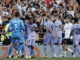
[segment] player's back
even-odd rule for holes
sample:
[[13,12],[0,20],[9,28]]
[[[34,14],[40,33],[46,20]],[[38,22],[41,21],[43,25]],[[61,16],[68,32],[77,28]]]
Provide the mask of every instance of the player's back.
[[10,22],[12,29],[12,34],[19,34],[17,33],[21,34],[23,32],[21,30],[25,27],[23,26],[22,28],[23,21],[22,20],[18,18],[15,18],[10,21]]
[[78,38],[76,37],[80,37],[80,24],[74,24],[72,27],[73,33],[73,37]]
[[62,22],[60,20],[56,20],[58,21],[55,21],[55,28],[57,26],[58,27],[58,31],[62,31]]
[[55,27],[58,27],[58,30],[57,35],[60,36],[62,35],[62,22],[60,20],[56,20],[55,23]]
[[[49,27],[49,28],[53,33],[54,27],[54,23],[52,21],[49,21],[45,22],[45,27],[47,27]],[[51,34],[48,30],[47,28],[46,29],[46,34]]]

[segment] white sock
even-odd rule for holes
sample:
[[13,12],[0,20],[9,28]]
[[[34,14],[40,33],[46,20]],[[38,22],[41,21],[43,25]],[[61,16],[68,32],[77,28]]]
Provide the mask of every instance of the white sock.
[[63,51],[63,54],[65,58],[66,56],[66,51]]
[[72,53],[73,51],[73,49],[72,51],[69,47],[68,50],[69,51]]

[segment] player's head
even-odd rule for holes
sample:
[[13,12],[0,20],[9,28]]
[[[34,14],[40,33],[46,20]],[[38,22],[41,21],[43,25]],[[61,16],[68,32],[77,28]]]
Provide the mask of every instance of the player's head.
[[19,11],[18,13],[17,11],[15,14],[15,17],[19,17],[20,15]]
[[29,22],[31,25],[33,23],[33,19],[30,19]]
[[78,23],[78,19],[76,19],[75,18],[74,23]]
[[66,20],[67,24],[68,23],[70,22],[70,18],[67,17]]
[[56,17],[52,16],[51,17],[51,21],[53,21],[54,23],[55,19],[54,18]]
[[54,15],[54,19],[57,20],[58,20],[58,15]]

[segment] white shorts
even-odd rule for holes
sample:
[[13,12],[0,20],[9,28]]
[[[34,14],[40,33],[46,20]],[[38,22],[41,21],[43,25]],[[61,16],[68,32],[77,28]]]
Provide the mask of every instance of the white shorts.
[[28,36],[28,39],[26,41],[26,45],[35,46],[35,36]]

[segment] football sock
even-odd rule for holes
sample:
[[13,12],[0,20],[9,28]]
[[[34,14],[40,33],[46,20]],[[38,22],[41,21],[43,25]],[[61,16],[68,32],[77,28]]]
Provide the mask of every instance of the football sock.
[[30,47],[26,46],[27,51],[26,52],[26,56],[30,56],[30,51],[31,51]]
[[18,54],[20,51],[24,46],[24,44],[21,44],[18,49],[17,52]]
[[11,44],[9,47],[8,56],[12,56],[11,55],[13,49],[13,46]]
[[45,44],[43,47],[44,51],[44,55],[47,56],[47,49]]
[[66,56],[66,51],[63,51],[63,54],[65,58]]
[[55,57],[56,55],[56,50],[55,45],[51,45],[52,56]]
[[62,56],[62,45],[59,45],[59,55]]
[[21,51],[21,54],[24,55],[24,46]]
[[70,50],[71,53],[74,51],[69,48],[67,48],[69,52]]
[[76,46],[78,45],[74,46],[73,54],[74,56],[77,50],[80,55],[80,51],[78,46]]

